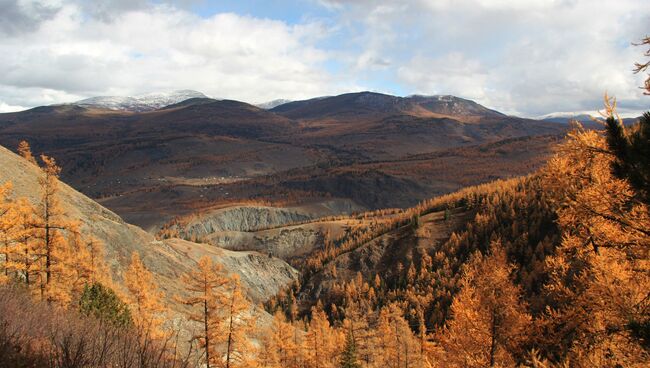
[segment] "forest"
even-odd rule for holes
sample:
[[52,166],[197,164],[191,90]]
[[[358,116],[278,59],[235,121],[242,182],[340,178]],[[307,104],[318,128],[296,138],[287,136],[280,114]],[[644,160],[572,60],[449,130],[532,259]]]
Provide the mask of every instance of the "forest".
[[[624,125],[617,113],[615,99],[606,96],[601,129],[587,129],[576,122],[544,166],[531,175],[483,184],[424,201],[409,209],[377,211],[354,216],[377,220],[370,225],[331,239],[296,264],[302,278],[260,306],[249,299],[238,276],[228,273],[209,257],[202,257],[193,269],[179,276],[180,295],[165,295],[166,285],[158,285],[136,251],[127,267],[116,281],[104,254],[104,244],[68,217],[60,202],[60,168],[53,157],[34,155],[26,141],[17,148],[24,160],[40,167],[38,204],[13,196],[11,182],[1,184],[0,191],[0,367],[278,367],[404,368],[415,367],[648,367],[650,357],[650,112],[644,114],[635,125]],[[457,221],[449,238],[427,247],[411,247],[409,255],[391,266],[390,272],[342,277],[335,261],[385,234],[402,234],[409,240],[422,236],[421,218],[433,213],[442,213],[445,221]],[[322,282],[320,294],[307,286]],[[650,64],[638,64],[637,71],[644,71]],[[179,306],[176,312],[170,311],[170,301]],[[650,78],[645,90],[650,95]]]

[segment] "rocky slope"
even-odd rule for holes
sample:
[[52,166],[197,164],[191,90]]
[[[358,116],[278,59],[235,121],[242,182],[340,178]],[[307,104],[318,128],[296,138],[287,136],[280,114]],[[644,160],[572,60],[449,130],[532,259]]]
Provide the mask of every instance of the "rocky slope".
[[322,245],[325,232],[340,232],[340,226],[332,225],[338,221],[323,219],[332,216],[361,212],[365,209],[349,201],[333,199],[294,207],[245,206],[239,205],[198,213],[172,221],[161,231],[161,235],[172,234],[184,239],[189,239],[231,250],[257,251],[279,257],[286,260],[301,256]]
[[[105,246],[106,260],[118,285],[122,279],[122,274],[129,263],[132,252],[139,253],[145,264],[155,275],[169,302],[173,305],[172,296],[183,292],[178,281],[181,274],[192,268],[201,256],[207,255],[223,265],[228,272],[239,274],[251,298],[256,302],[263,301],[298,276],[297,271],[280,259],[254,252],[234,252],[210,245],[193,243],[176,239],[157,241],[154,236],[135,226],[126,223],[117,215],[63,183],[61,183],[60,199],[68,217],[80,221],[84,233],[91,234],[101,240]],[[11,180],[13,184],[15,196],[24,196],[37,205],[41,199],[38,179],[41,174],[40,169],[6,149],[0,146],[0,184]]]

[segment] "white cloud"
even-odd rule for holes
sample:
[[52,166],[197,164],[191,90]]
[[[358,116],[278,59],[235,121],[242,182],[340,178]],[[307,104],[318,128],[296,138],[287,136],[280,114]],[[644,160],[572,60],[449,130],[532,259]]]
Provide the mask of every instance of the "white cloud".
[[622,107],[632,111],[647,108],[648,100],[638,88],[644,76],[631,74],[633,62],[642,60],[643,49],[630,45],[650,31],[650,0],[425,0],[397,1],[387,0],[317,0],[329,10],[317,15],[309,14],[301,24],[229,13],[200,18],[183,5],[200,0],[100,0],[91,4],[84,0],[0,0],[0,101],[9,106],[28,106],[69,101],[95,95],[130,95],[160,90],[195,89],[212,96],[259,102],[281,98],[298,99],[370,88],[392,93],[456,94],[509,113],[536,116],[555,111],[578,111],[599,109],[604,91],[618,97]]
[[10,105],[0,101],[0,113],[8,112],[21,111],[26,109],[26,107],[22,106]]
[[128,8],[109,17],[88,17],[82,8],[72,3],[63,5],[54,16],[41,22],[36,29],[0,39],[0,99],[9,105],[21,106],[37,104],[68,102],[71,98],[110,94],[129,95],[159,90],[184,89],[195,89],[215,97],[224,97],[248,101],[263,101],[280,97],[294,99],[340,91],[320,65],[328,58],[327,53],[309,44],[325,30],[317,24],[289,25],[284,22],[226,13],[204,18],[168,5]]
[[630,44],[650,32],[650,2],[645,0],[417,0],[405,2],[381,1],[323,0],[332,7],[339,10],[346,21],[357,18],[364,26],[357,37],[358,55],[369,54],[380,60],[392,60],[395,81],[403,91],[422,93],[449,93],[475,99],[489,106],[508,112],[532,116],[554,111],[599,109],[604,91],[617,96],[625,108],[639,110],[647,107],[649,101],[638,88],[644,76],[631,74],[632,63],[641,59],[643,50]]
[[462,95],[467,98],[481,100],[486,98],[487,80],[487,72],[478,60],[470,60],[460,53],[453,52],[434,59],[416,56],[405,65],[398,69],[398,77],[413,87],[415,94],[449,94]]

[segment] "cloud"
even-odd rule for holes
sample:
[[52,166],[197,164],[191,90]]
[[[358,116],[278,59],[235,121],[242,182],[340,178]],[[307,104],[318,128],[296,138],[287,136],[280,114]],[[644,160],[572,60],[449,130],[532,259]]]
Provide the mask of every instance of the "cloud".
[[26,107],[22,106],[9,105],[1,101],[0,102],[0,113],[17,111],[21,111],[26,109]]
[[623,107],[640,110],[648,107],[647,99],[638,88],[644,76],[631,74],[632,64],[642,58],[643,50],[630,44],[650,31],[650,2],[639,0],[535,0],[525,1],[491,0],[414,0],[410,2],[333,0],[321,0],[329,7],[337,11],[351,32],[356,32],[356,52],[360,55],[369,55],[378,60],[390,60],[396,89],[410,93],[449,93],[475,99],[491,107],[518,114],[533,116],[553,111],[587,110],[600,108],[604,91],[618,96]]
[[487,72],[478,60],[470,60],[460,53],[453,52],[437,58],[414,57],[409,63],[399,68],[397,72],[399,78],[413,87],[413,92],[419,94],[449,94],[462,95],[467,98],[480,100],[486,98],[487,80]]
[[605,91],[618,97],[622,108],[639,111],[647,107],[648,101],[639,88],[644,76],[631,73],[633,62],[642,60],[643,49],[630,45],[650,31],[650,2],[643,0],[415,0],[398,2],[390,0],[315,0],[316,12],[305,15],[301,21],[265,18],[261,1],[258,16],[228,13],[200,16],[191,12],[191,5],[202,0],[96,0],[0,0],[0,101],[10,107],[63,102],[96,95],[130,95],[160,90],[195,89],[212,96],[258,102],[281,98],[298,99],[370,88],[394,94],[456,94],[508,113],[536,116],[555,111],[587,111],[599,108]]
[[56,14],[59,9],[56,3],[32,1],[0,0],[0,35],[8,36],[36,30],[42,22],[52,18]]
[[342,90],[323,69],[322,65],[328,58],[327,52],[311,45],[325,30],[317,24],[290,25],[281,21],[224,13],[205,18],[167,4],[152,5],[114,10],[111,17],[89,17],[84,8],[74,3],[65,3],[50,19],[44,20],[31,32],[0,39],[0,100],[9,105],[22,106],[50,103],[67,102],[71,98],[99,95],[130,95],[160,90],[195,89],[215,97],[223,97],[257,102],[281,97],[294,99],[335,92]]

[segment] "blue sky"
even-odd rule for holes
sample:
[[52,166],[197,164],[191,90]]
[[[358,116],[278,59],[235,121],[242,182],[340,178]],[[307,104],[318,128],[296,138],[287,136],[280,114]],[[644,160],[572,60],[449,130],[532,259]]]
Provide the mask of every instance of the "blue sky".
[[635,114],[648,107],[649,98],[639,90],[644,76],[631,73],[633,63],[642,59],[643,50],[630,44],[650,32],[650,1],[642,0],[313,0],[222,1],[191,0],[0,0],[0,111],[18,110],[38,105],[68,102],[96,95],[133,95],[163,90],[195,89],[216,98],[232,98],[256,104],[275,99],[299,99],[365,90],[401,95],[418,94],[452,94],[467,98],[507,113],[533,117],[560,111],[593,112],[601,106],[604,92],[617,96],[623,113]]
[[210,17],[216,14],[226,12],[230,12],[243,15],[248,15],[260,18],[279,19],[289,24],[299,24],[312,18],[316,18],[327,17],[333,15],[333,10],[316,1],[301,1],[273,0],[261,1],[243,0],[239,1],[233,0],[225,0],[223,1],[201,1],[190,3],[190,9],[204,17]]

